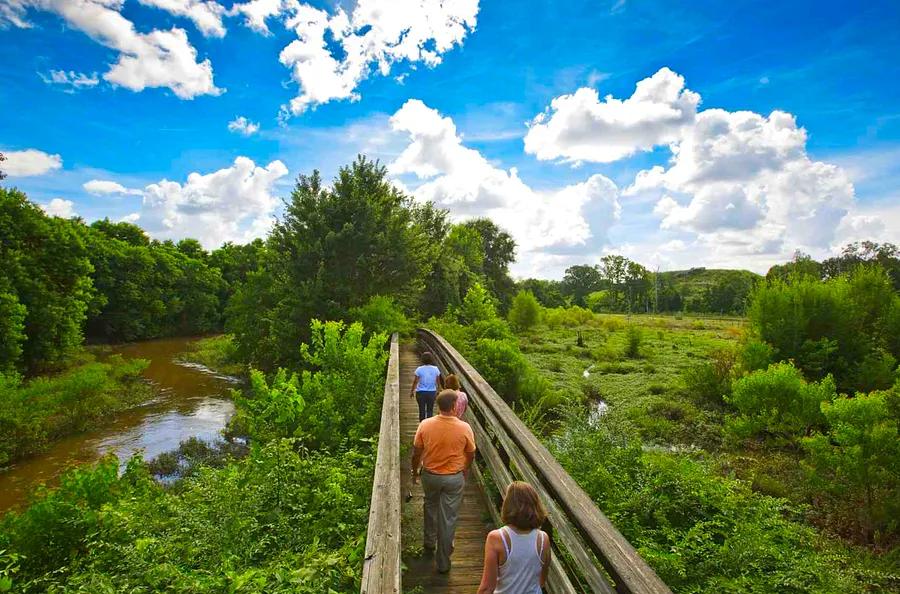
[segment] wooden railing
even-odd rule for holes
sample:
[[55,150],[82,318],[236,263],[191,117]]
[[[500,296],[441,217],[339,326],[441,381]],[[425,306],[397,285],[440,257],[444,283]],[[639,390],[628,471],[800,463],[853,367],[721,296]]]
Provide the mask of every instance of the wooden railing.
[[399,354],[398,337],[395,333],[391,338],[389,359],[387,369],[370,509],[361,587],[362,594],[399,594],[401,579],[401,499],[400,476],[400,417]]
[[469,397],[469,411],[466,420],[471,424],[476,437],[479,461],[489,473],[488,492],[493,492],[491,511],[496,524],[500,525],[499,510],[501,494],[512,480],[524,480],[536,488],[550,515],[548,520],[554,551],[548,581],[548,590],[556,594],[569,594],[583,592],[646,594],[671,594],[669,589],[543,445],[475,369],[442,337],[426,329],[419,329],[418,334],[422,348],[433,353],[444,371],[456,374]]

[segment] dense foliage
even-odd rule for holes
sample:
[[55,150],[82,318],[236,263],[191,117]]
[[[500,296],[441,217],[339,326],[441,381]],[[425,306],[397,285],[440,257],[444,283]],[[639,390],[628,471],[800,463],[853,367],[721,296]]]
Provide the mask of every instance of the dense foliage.
[[758,338],[771,346],[777,360],[792,360],[810,379],[818,379],[832,373],[839,388],[844,391],[882,389],[892,386],[900,350],[900,296],[893,289],[889,278],[881,267],[859,267],[848,274],[822,281],[809,276],[797,277],[787,281],[776,279],[760,285],[753,294],[749,315],[752,329]]

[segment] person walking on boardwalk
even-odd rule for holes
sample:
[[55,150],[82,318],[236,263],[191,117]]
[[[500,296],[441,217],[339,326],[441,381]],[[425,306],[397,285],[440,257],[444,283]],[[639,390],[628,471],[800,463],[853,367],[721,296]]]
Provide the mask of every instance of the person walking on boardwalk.
[[457,395],[455,390],[444,390],[436,397],[440,415],[422,421],[419,425],[414,438],[411,466],[413,483],[418,481],[420,465],[422,485],[424,493],[424,548],[428,551],[435,551],[436,569],[442,573],[449,572],[451,564],[450,560],[458,516],[459,507],[462,500],[465,483],[465,474],[474,458],[476,447],[473,431],[468,424],[458,419],[454,413]]
[[443,378],[439,369],[436,365],[432,353],[425,351],[421,357],[423,364],[415,369],[415,375],[410,393],[411,398],[416,397],[419,409],[419,423],[433,416],[433,407],[438,390],[443,388]]
[[478,594],[540,594],[547,578],[550,558],[549,536],[539,529],[547,515],[534,488],[527,483],[517,481],[508,485],[501,511],[501,517],[505,526],[488,534],[485,546],[483,575]]
[[468,403],[468,399],[467,394],[460,389],[460,384],[458,378],[453,374],[449,374],[444,380],[444,388],[456,391],[457,397],[454,413],[456,417],[462,420],[467,409]]

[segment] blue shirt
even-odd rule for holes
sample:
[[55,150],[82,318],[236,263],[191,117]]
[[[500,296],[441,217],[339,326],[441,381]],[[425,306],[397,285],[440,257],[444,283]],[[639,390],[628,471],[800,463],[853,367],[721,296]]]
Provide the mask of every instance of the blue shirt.
[[417,392],[437,392],[437,379],[440,375],[440,371],[435,365],[424,365],[418,367],[415,371],[416,378],[418,376]]

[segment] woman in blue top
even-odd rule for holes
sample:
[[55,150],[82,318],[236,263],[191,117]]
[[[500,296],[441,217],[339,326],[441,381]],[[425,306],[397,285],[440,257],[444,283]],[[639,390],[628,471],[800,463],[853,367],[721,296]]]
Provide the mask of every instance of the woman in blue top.
[[411,398],[415,397],[418,403],[419,411],[419,422],[431,417],[437,392],[443,389],[443,378],[439,369],[434,364],[435,360],[431,352],[424,352],[421,357],[423,364],[415,370],[415,376],[410,394]]

